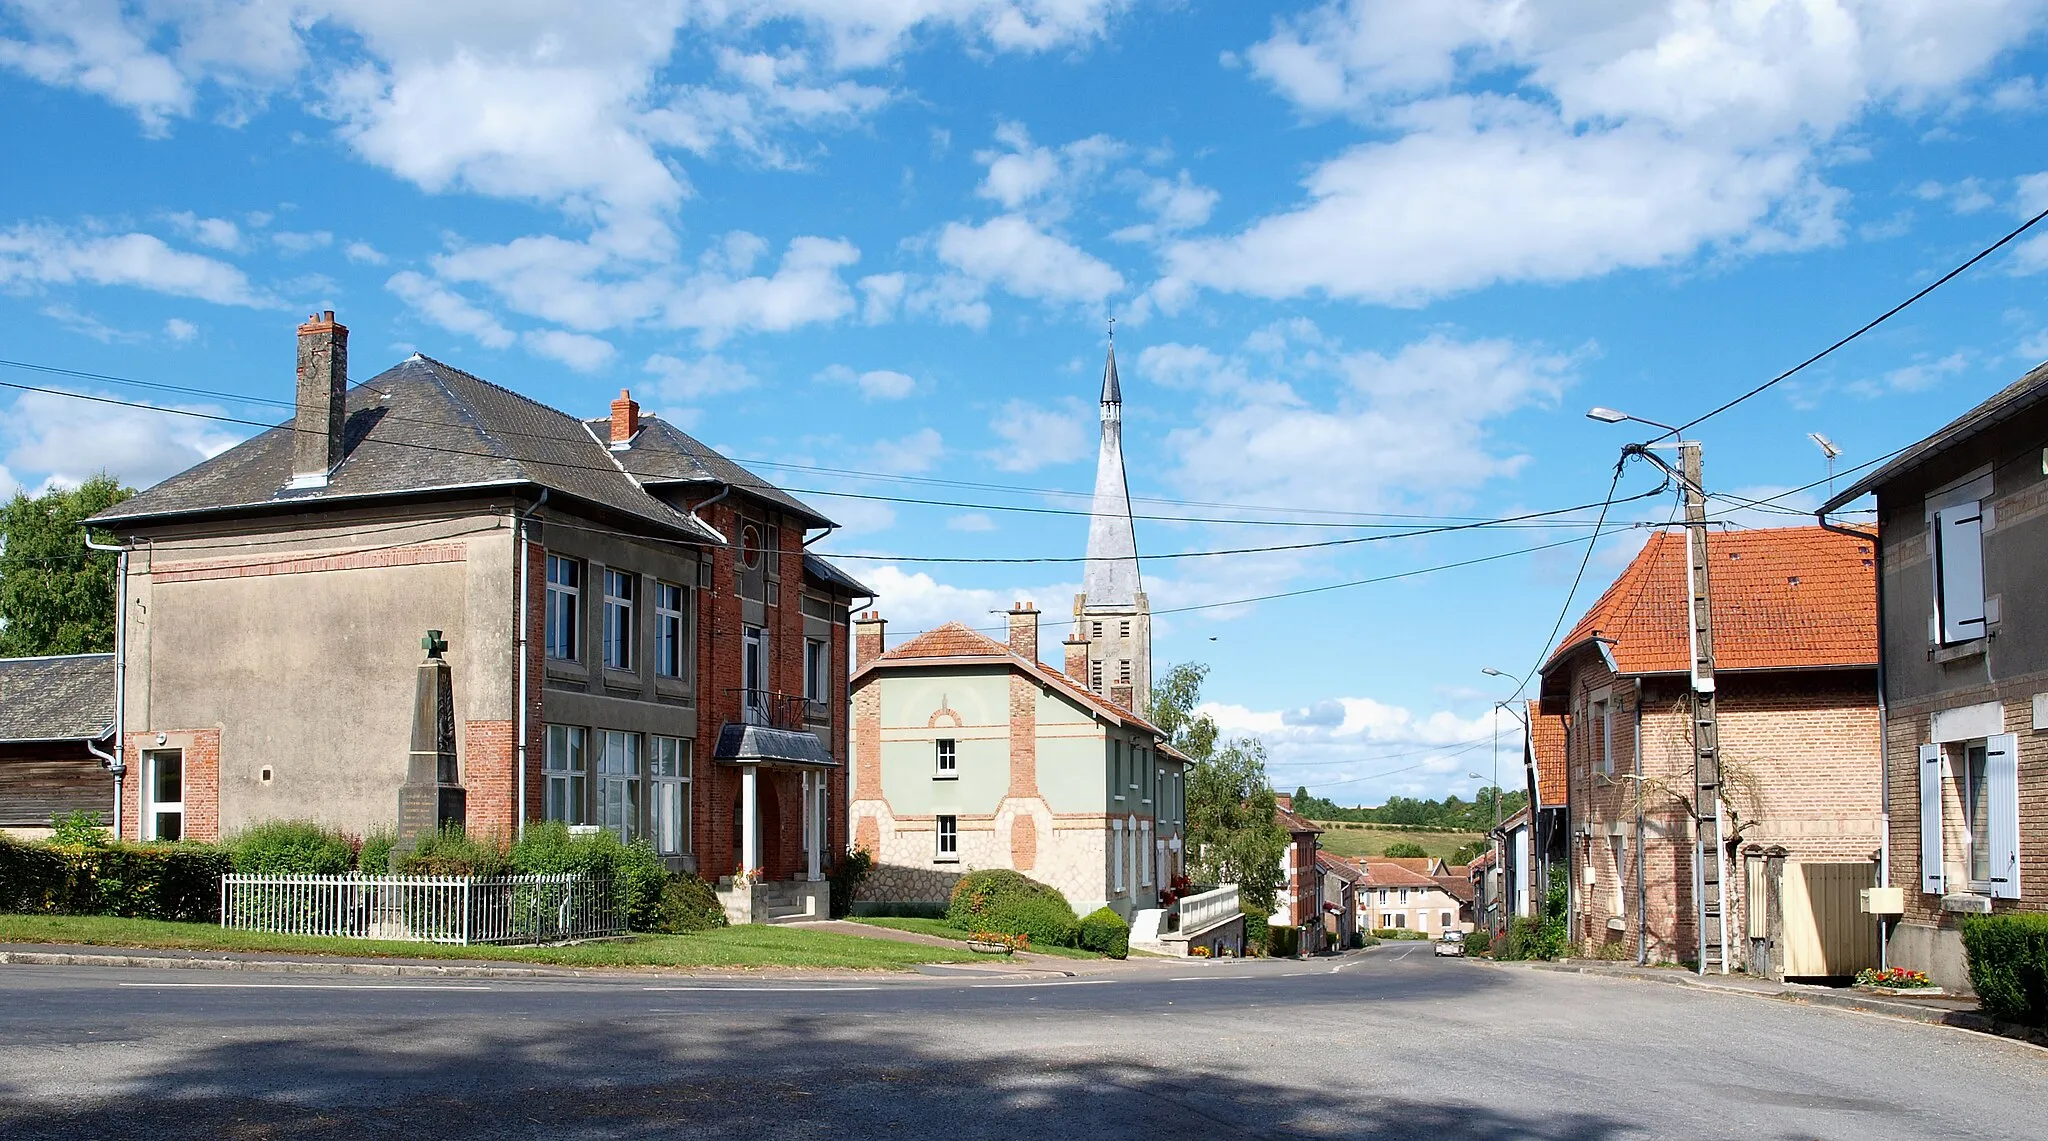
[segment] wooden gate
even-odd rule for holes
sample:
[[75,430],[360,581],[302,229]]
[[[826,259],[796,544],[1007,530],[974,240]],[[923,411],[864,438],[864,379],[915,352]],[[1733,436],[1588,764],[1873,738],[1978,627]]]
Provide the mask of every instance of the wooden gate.
[[1875,885],[1875,865],[1867,861],[1848,863],[1785,862],[1782,883],[1784,976],[1791,977],[1846,977],[1879,964],[1879,929],[1876,917],[1860,912],[1859,891]]

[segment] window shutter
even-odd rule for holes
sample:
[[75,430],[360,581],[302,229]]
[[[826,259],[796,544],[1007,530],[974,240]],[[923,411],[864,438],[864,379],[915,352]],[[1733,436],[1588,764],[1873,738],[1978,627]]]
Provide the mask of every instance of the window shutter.
[[1924,893],[1938,895],[1944,892],[1943,806],[1943,764],[1941,747],[1937,744],[1924,744],[1919,747],[1920,775],[1920,850],[1921,889]]
[[1988,796],[1991,894],[1994,898],[2020,899],[2018,779],[2018,737],[2013,734],[1997,734],[1987,738],[1986,761],[1986,780]]
[[1981,637],[1986,633],[1981,535],[1982,521],[1978,504],[1971,503],[1937,512],[1939,532],[1938,572],[1943,643],[1953,643]]

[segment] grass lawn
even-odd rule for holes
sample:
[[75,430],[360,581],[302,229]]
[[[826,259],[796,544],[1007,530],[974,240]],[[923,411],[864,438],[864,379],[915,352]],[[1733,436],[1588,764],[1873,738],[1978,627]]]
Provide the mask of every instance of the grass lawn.
[[1369,824],[1318,821],[1318,825],[1326,830],[1321,838],[1323,848],[1336,855],[1346,857],[1381,857],[1388,845],[1406,842],[1420,845],[1428,855],[1449,860],[1458,847],[1484,839],[1481,833],[1437,832],[1405,832],[1393,827]]
[[268,934],[225,930],[212,925],[123,918],[0,914],[0,942],[85,944],[112,947],[331,955],[367,958],[457,959],[578,967],[672,967],[908,969],[922,963],[969,961],[973,952],[783,926],[733,926],[690,935],[643,935],[621,940],[549,947],[459,946]]
[[[970,934],[939,919],[903,917],[852,917],[853,922],[965,942]],[[1100,953],[1081,949],[1034,944],[1030,949],[1033,953],[1072,959],[1101,959],[1105,957]]]

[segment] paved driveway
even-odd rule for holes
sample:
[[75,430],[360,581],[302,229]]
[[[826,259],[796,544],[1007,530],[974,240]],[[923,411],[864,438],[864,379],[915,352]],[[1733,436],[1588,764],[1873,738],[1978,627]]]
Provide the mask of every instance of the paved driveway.
[[761,983],[635,978],[439,982],[195,971],[0,967],[0,1137],[711,1137],[1076,1139],[1138,1137],[1697,1138],[2038,1138],[2048,1132],[2048,1053],[1963,1031],[1669,986],[1493,967],[1395,946],[1336,962],[1168,964],[1075,979],[901,978]]

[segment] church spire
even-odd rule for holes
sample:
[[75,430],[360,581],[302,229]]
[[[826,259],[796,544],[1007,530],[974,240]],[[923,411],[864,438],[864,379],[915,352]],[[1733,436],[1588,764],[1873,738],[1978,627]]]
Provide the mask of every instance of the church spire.
[[1112,340],[1105,367],[1100,408],[1101,437],[1083,590],[1091,606],[1131,606],[1142,589],[1121,442],[1121,396]]

